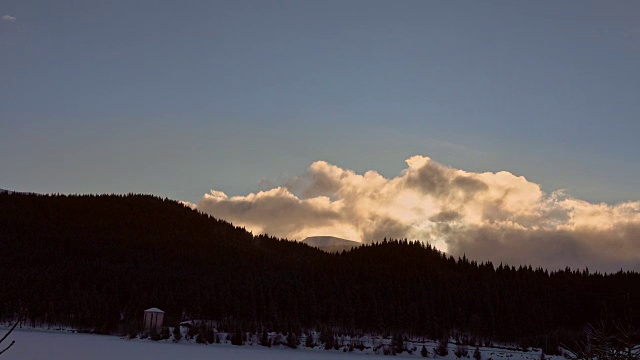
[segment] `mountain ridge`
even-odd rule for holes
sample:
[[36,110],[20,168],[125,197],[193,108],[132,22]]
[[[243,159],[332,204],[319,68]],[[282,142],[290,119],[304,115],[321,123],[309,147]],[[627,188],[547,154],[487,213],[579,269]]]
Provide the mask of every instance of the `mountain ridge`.
[[333,236],[312,236],[308,237],[301,241],[303,243],[329,253],[347,251],[351,250],[352,248],[356,248],[362,245],[362,243]]

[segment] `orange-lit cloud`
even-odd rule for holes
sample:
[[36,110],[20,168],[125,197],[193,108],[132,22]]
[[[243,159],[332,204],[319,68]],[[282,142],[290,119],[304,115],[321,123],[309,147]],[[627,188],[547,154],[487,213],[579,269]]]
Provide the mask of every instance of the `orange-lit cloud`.
[[612,271],[622,268],[640,270],[640,201],[613,205],[591,203],[569,197],[561,190],[546,195],[537,184],[508,172],[476,173],[450,168],[423,156],[414,156],[407,160],[408,167],[397,177],[387,178],[372,170],[361,174],[320,161],[313,163],[304,174],[270,190],[231,198],[214,189],[194,206],[199,210],[242,226],[254,232],[300,240],[308,236],[329,235],[365,242],[381,241],[384,237],[416,239],[428,242],[454,256],[465,254],[470,258],[480,261],[488,260],[516,265],[527,264],[555,269],[567,266]]

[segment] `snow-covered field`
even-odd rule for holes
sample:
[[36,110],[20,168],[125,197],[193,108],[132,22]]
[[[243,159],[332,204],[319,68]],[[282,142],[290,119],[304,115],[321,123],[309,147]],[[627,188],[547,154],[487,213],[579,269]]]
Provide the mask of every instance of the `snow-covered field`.
[[[220,359],[249,360],[294,359],[309,360],[354,358],[357,353],[348,354],[337,351],[332,351],[279,348],[266,348],[259,346],[235,346],[227,344],[203,345],[188,343],[181,343],[159,342],[136,340],[128,340],[112,336],[84,334],[61,333],[38,331],[22,331],[16,330],[10,335],[10,339],[16,341],[15,345],[1,356],[3,360],[19,360],[42,359],[54,360],[87,359],[103,360],[136,359],[170,360],[181,359],[200,360]],[[367,355],[357,354],[361,357]]]
[[[365,357],[383,359],[388,357],[359,351],[347,352],[331,350],[309,349],[301,348],[295,350],[283,347],[266,348],[256,345],[235,346],[228,344],[203,345],[192,343],[155,342],[150,340],[128,340],[113,336],[32,330],[15,330],[3,344],[7,346],[9,340],[15,340],[15,345],[2,355],[2,360],[21,360],[40,359],[55,360],[88,359],[102,360],[131,359],[173,360],[177,359],[202,360],[206,359],[261,360],[281,359],[304,360],[337,359],[356,359]],[[532,352],[525,353],[492,349],[481,349],[484,360],[491,358],[495,360],[540,360],[540,354]],[[412,355],[405,353],[395,356],[421,359],[419,350]],[[451,352],[449,356],[437,359],[450,360],[457,359]],[[559,360],[561,357],[547,357],[547,359]]]

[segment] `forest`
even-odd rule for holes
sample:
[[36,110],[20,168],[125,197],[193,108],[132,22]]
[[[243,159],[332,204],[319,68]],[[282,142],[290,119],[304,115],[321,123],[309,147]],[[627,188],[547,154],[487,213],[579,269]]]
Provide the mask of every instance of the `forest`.
[[259,334],[266,330],[299,333],[311,329],[349,334],[371,333],[437,339],[454,333],[478,343],[499,341],[543,348],[546,353],[556,353],[558,344],[577,339],[586,325],[607,319],[627,322],[637,328],[640,322],[640,274],[626,271],[606,274],[580,269],[550,271],[525,264],[496,264],[452,257],[416,240],[385,239],[340,253],[330,254],[295,241],[254,234],[222,220],[197,212],[176,201],[145,195],[44,195],[0,192],[0,271],[3,275],[0,296],[0,318],[9,321],[20,320],[35,326],[46,324],[69,326],[99,333],[127,333],[140,327],[144,308],[159,307],[166,312],[165,324],[173,326],[186,319],[216,319],[219,329],[229,332],[245,331]]

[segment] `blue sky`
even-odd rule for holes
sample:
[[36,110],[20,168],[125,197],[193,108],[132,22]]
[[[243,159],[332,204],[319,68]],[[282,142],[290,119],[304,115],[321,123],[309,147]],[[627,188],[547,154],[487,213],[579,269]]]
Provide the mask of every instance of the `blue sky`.
[[48,193],[148,193],[194,202],[212,187],[232,195],[257,191],[303,171],[318,159],[361,173],[372,168],[387,177],[397,176],[406,166],[404,160],[415,154],[427,155],[442,164],[475,172],[506,170],[540,184],[547,193],[564,187],[572,195],[589,201],[613,203],[639,199],[640,154],[640,2],[634,1],[265,1],[51,1],[3,0],[0,9],[0,65],[0,188]]

